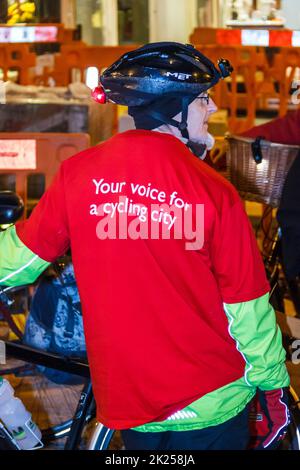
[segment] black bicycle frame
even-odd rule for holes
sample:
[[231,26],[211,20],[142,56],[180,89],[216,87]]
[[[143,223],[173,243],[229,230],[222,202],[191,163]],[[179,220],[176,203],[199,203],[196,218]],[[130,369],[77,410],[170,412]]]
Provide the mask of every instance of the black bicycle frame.
[[90,377],[89,365],[71,358],[35,349],[25,345],[9,341],[5,341],[7,354],[21,360],[77,375],[87,379],[84,387],[81,393],[80,399],[73,418],[70,424],[70,429],[64,449],[67,450],[75,450],[79,443],[82,430],[86,422],[87,417],[95,405]]

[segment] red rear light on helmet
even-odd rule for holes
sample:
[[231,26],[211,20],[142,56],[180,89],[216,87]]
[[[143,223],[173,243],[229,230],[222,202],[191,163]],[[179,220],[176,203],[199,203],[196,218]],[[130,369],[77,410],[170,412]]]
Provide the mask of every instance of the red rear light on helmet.
[[98,103],[103,104],[105,104],[107,100],[107,99],[104,88],[100,85],[95,88],[94,89],[91,94],[92,99]]

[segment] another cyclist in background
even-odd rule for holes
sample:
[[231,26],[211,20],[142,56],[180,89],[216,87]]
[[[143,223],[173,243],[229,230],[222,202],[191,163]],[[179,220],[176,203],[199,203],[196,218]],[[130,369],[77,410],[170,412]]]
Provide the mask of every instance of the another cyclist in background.
[[[295,280],[295,286],[299,293],[299,302],[300,300],[300,198],[300,155],[297,156],[292,165],[286,178],[279,207],[277,213],[277,218],[281,229],[282,237],[282,254],[285,274],[290,281]],[[283,117],[271,121],[265,124],[253,127],[244,133],[243,135],[248,137],[255,138],[260,136],[269,141],[289,145],[300,145],[300,109],[289,113]]]
[[272,308],[269,303],[269,287],[254,235],[238,195],[234,188],[201,160],[214,141],[207,131],[207,119],[216,108],[206,91],[233,71],[225,59],[218,61],[218,67],[192,46],[175,43],[153,43],[126,54],[104,72],[100,78],[102,85],[93,94],[99,102],[109,101],[128,106],[137,129],[116,135],[104,143],[64,161],[50,189],[46,192],[28,220],[0,234],[0,284],[18,284],[33,281],[42,270],[71,246],[76,278],[82,303],[87,349],[99,421],[112,429],[121,429],[126,449],[246,449],[248,442],[248,404],[260,388],[269,415],[269,431],[261,443],[261,448],[273,447],[284,433],[289,420],[284,391],[289,383],[281,337]]
[[278,143],[290,145],[300,145],[300,110],[290,112],[284,116],[273,120],[264,124],[253,127],[242,134],[244,136],[255,138],[259,136],[263,136],[265,140]]

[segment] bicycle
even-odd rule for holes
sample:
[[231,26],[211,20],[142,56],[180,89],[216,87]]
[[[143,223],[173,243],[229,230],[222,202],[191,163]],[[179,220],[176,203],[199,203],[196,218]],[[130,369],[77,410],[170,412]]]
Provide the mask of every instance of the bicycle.
[[[283,263],[281,249],[281,233],[277,223],[274,224],[273,210],[278,208],[285,179],[290,168],[300,149],[299,146],[278,144],[266,141],[261,137],[254,139],[232,135],[227,135],[228,148],[226,153],[227,167],[226,176],[236,188],[243,200],[248,201],[258,202],[264,205],[264,210],[259,224],[256,229],[256,238],[260,230],[263,234],[261,246],[262,255],[270,285],[270,302],[276,312],[277,321],[283,334],[283,341],[288,360],[291,355],[291,347],[294,341],[300,338],[300,294],[293,282],[285,278],[282,267]],[[300,450],[300,430],[299,399],[294,389],[290,388],[289,396],[291,411],[291,423],[289,427],[287,439],[281,448],[287,448],[286,441],[290,440],[290,448]],[[288,296],[291,300],[295,309],[296,317],[289,317],[285,315],[285,300]]]
[[[48,429],[42,430],[42,440],[45,446],[58,438],[67,437],[66,442],[64,446],[64,450],[72,450],[80,448],[82,444],[83,435],[87,426],[91,427],[89,440],[84,446],[90,449],[106,449],[112,439],[113,431],[100,424],[95,422],[96,412],[96,407],[91,385],[89,367],[87,363],[81,360],[35,349],[18,342],[5,341],[6,351],[7,355],[31,364],[42,366],[77,375],[83,378],[85,383],[78,403],[73,418],[54,427]],[[5,228],[9,225],[14,223],[21,217],[23,210],[23,201],[15,194],[9,191],[2,191],[0,194],[0,225],[5,224]],[[0,290],[0,312],[7,321],[9,326],[19,340],[22,341],[22,333],[14,321],[9,310],[11,306],[12,302],[8,295],[10,293],[14,293],[25,287],[20,286],[16,288],[8,287]],[[0,448],[19,450],[19,446],[11,434],[0,421]],[[5,375],[13,373],[21,374],[27,367],[22,366],[12,369],[5,369],[0,371],[0,375]]]
[[[6,341],[6,346],[7,354],[27,362],[40,365],[75,374],[85,378],[86,382],[83,389],[75,412],[73,418],[52,428],[42,431],[42,440],[46,445],[57,438],[66,437],[67,440],[63,450],[74,450],[80,448],[83,435],[86,427],[92,424],[92,429],[88,440],[84,448],[91,450],[104,450],[108,449],[116,435],[115,431],[106,427],[95,420],[96,410],[91,384],[88,364],[84,362],[35,349],[16,342]],[[292,421],[288,431],[287,437],[282,444],[282,448],[300,449],[300,437],[299,433],[300,415],[300,402],[295,392],[291,389],[290,397],[292,412]],[[17,443],[3,425],[0,425],[0,447],[2,442],[3,447],[16,450],[18,449]],[[5,296],[0,297],[0,309],[5,312]],[[1,221],[1,196],[0,199],[0,225],[3,219]],[[6,317],[8,317],[9,312],[6,311]],[[0,375],[6,372],[0,371]]]
[[264,205],[264,210],[259,224],[256,230],[256,237],[259,231],[263,233],[262,246],[262,254],[271,288],[270,300],[275,309],[285,312],[284,298],[288,296],[292,300],[296,315],[300,317],[300,291],[293,280],[287,279],[284,275],[281,248],[281,231],[273,216],[273,210],[278,208],[285,180],[292,163],[300,151],[300,147],[293,145],[286,145],[268,142],[261,137],[254,139],[243,137],[227,135],[228,149],[226,154],[227,160],[227,169],[226,176],[236,188],[243,200],[257,202]]
[[[92,425],[92,429],[88,440],[84,447],[89,450],[103,450],[107,449],[112,439],[114,432],[96,421],[96,408],[90,378],[89,368],[87,363],[77,361],[67,357],[62,357],[55,354],[34,349],[27,346],[9,341],[5,342],[8,356],[12,356],[17,359],[27,362],[53,368],[65,372],[78,375],[85,379],[85,384],[81,393],[73,418],[54,427],[42,431],[42,442],[46,445],[57,439],[67,438],[66,442],[64,446],[64,450],[76,450],[82,448],[82,442],[83,436],[86,426]],[[4,442],[9,449],[19,450],[16,442],[7,429],[2,425],[0,425],[0,449]],[[8,369],[9,374],[10,373],[19,371]],[[5,374],[5,370],[1,370],[0,375]]]

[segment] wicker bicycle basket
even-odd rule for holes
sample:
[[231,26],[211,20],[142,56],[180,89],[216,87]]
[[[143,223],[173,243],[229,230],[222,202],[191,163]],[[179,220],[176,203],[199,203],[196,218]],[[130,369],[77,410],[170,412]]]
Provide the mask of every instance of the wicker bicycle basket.
[[[290,168],[300,149],[298,146],[273,143],[265,140],[258,140],[231,135],[226,136],[229,146],[227,153],[227,169],[228,177],[231,182],[237,189],[243,199],[267,204],[273,207],[278,207],[280,200],[285,179]],[[252,147],[258,144],[259,159],[257,159],[257,147]]]

